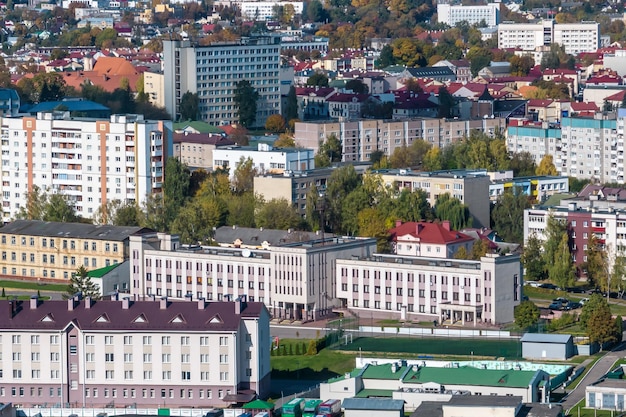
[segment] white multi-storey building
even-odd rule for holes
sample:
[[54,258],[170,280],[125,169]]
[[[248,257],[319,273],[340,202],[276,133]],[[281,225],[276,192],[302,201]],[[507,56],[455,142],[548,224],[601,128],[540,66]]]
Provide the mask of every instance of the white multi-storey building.
[[185,297],[204,298],[209,301],[235,299],[243,295],[249,300],[265,303],[274,317],[302,320],[317,319],[329,313],[335,305],[336,289],[335,263],[337,259],[355,256],[368,256],[376,250],[376,240],[363,238],[332,238],[285,244],[277,246],[261,245],[267,249],[258,250],[243,248],[205,247],[181,247],[177,236],[158,233],[130,237],[131,267],[131,294],[141,296],[165,296],[181,299]]
[[269,394],[271,369],[268,347],[270,343],[269,314],[263,304],[238,300],[234,302],[170,302],[166,299],[145,301],[100,301],[71,299],[66,301],[40,301],[35,297],[28,301],[5,301],[5,307],[0,310],[0,345],[2,377],[0,381],[0,401],[26,407],[40,407],[46,404],[61,404],[73,407],[104,407],[113,403],[119,407],[157,407],[166,404],[172,407],[223,407],[240,400],[248,401],[254,398],[254,392],[261,396]]
[[301,15],[303,10],[303,2],[299,1],[280,1],[282,2],[274,1],[242,1],[239,6],[241,11],[242,17],[245,19],[260,21],[270,20],[276,18],[276,10],[287,5],[293,6],[294,15]]
[[345,307],[364,316],[395,318],[403,320],[422,320],[458,323],[504,323],[513,321],[513,308],[521,302],[522,274],[519,255],[498,256],[488,255],[479,261],[386,255],[377,255],[370,257],[337,260],[337,296]]
[[196,93],[199,98],[199,112],[203,120],[213,125],[229,125],[238,121],[238,109],[233,97],[237,82],[247,80],[259,94],[255,124],[259,126],[264,125],[267,117],[280,112],[280,36],[265,35],[245,38],[230,42],[216,42],[206,46],[195,45],[188,41],[180,41],[164,40],[163,45],[163,71],[165,80],[164,99],[166,110],[177,120],[180,116],[179,106],[182,96],[187,92]]
[[238,163],[244,158],[244,160],[251,159],[254,167],[259,174],[281,174],[287,171],[305,171],[314,169],[315,165],[314,160],[315,155],[313,149],[293,148],[273,148],[269,145],[265,144],[260,144],[256,147],[246,146],[230,146],[217,148],[213,150],[213,168],[229,168],[230,175],[233,176]]
[[555,167],[560,175],[595,180],[602,182],[611,182],[624,183],[624,174],[626,167],[624,160],[624,120],[626,116],[626,111],[619,109],[617,113],[598,113],[593,117],[564,117],[559,125],[548,123],[515,123],[507,128],[507,144],[509,151],[514,152],[528,151],[534,156],[536,163],[540,162],[544,155],[553,155]]
[[498,48],[503,49],[519,49],[533,52],[536,48],[548,46],[553,42],[563,46],[566,53],[576,55],[582,52],[594,52],[600,47],[600,31],[598,23],[584,21],[572,24],[557,24],[552,20],[546,20],[536,23],[523,23],[503,22],[498,25]]
[[453,27],[460,22],[465,21],[472,25],[484,22],[490,27],[494,27],[500,23],[500,3],[489,3],[485,5],[453,5],[445,3],[437,3],[437,10],[438,23],[443,23]]
[[25,206],[27,194],[35,186],[50,193],[59,193],[68,196],[76,211],[81,216],[89,218],[106,202],[117,199],[123,202],[136,202],[141,205],[149,194],[162,191],[165,160],[172,152],[172,122],[146,120],[140,115],[114,115],[107,119],[69,117],[67,113],[40,113],[35,116],[0,119],[1,128],[2,168],[2,221],[7,222],[16,216],[20,208]]

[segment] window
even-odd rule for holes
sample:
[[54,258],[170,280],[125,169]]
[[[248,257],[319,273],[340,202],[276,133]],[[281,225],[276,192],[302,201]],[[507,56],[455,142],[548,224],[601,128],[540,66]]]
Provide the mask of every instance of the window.
[[152,341],[152,337],[150,336],[143,336],[143,345],[151,345]]
[[219,340],[220,344],[220,346],[228,346],[228,337],[221,336]]
[[170,336],[162,336],[162,345],[170,345]]
[[132,336],[124,336],[124,345],[131,345],[132,343]]
[[131,370],[128,370],[124,371],[124,378],[125,380],[129,380],[133,379],[133,371]]
[[171,380],[171,371],[163,371],[162,374],[162,379],[165,380]]
[[92,335],[90,335],[85,337],[85,343],[88,345],[94,345],[95,343],[95,337]]
[[182,336],[181,339],[181,345],[186,346],[190,344],[190,337],[188,336]]
[[34,345],[38,345],[39,343],[39,335],[31,335],[31,344]]
[[131,353],[124,353],[124,362],[127,363],[132,363],[133,359],[133,354]]
[[112,353],[105,353],[105,362],[113,362],[114,360],[114,354]]
[[207,336],[203,336],[201,337],[200,338],[200,346],[208,346],[209,344],[209,338]]
[[144,371],[143,374],[143,379],[146,380],[151,380],[152,378],[152,371]]
[[114,371],[112,370],[106,370],[105,373],[105,379],[110,380],[114,379]]
[[105,345],[113,345],[113,336],[105,336]]
[[209,363],[209,354],[201,354],[200,357],[200,363]]
[[226,354],[220,354],[220,364],[227,364],[228,362],[228,355]]
[[[220,372],[220,381],[227,381],[228,379],[228,372]],[[223,396],[222,394],[220,398],[224,397]],[[221,394],[221,389],[220,392]]]
[[166,354],[162,354],[162,362],[165,363],[170,363],[171,359],[171,355],[168,353],[164,353]]
[[189,380],[191,379],[191,375],[190,371],[183,371],[182,370],[181,375],[182,380]]
[[190,363],[190,354],[181,354],[181,363]]
[[12,343],[15,344],[20,344],[21,342],[21,336],[19,335],[13,335],[12,338]]

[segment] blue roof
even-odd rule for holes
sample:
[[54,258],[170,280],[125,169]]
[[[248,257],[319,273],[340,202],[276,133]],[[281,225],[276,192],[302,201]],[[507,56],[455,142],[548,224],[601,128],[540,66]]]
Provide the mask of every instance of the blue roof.
[[525,333],[521,339],[521,342],[542,343],[556,343],[554,344],[563,343],[568,343],[572,338],[572,336],[568,334],[551,334],[529,333]]
[[71,112],[106,111],[111,111],[108,107],[89,100],[75,99],[68,99],[70,100],[52,101],[42,102],[34,105],[26,110],[28,113],[48,112],[52,111],[61,106]]
[[398,400],[383,398],[345,398],[342,405],[344,409],[359,410],[403,410],[404,406],[404,400]]
[[19,97],[16,91],[17,90],[12,89],[0,88],[0,100],[19,100]]

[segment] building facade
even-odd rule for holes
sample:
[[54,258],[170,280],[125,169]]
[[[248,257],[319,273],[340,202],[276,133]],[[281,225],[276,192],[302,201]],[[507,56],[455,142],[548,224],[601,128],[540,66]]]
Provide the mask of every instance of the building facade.
[[129,256],[129,236],[136,233],[140,234],[148,230],[137,227],[111,226],[107,225],[99,226],[81,223],[68,223],[21,220],[16,220],[0,228],[1,275],[10,277],[36,279],[40,278],[68,280],[79,266],[84,266],[88,271],[124,262]]
[[563,46],[566,53],[574,55],[584,52],[595,52],[600,46],[600,31],[598,23],[585,21],[569,24],[559,24],[551,20],[546,20],[536,23],[523,23],[503,22],[498,25],[498,49],[521,49],[527,51],[533,51],[537,48],[548,46],[553,42]]
[[292,7],[294,15],[301,15],[303,10],[303,2],[291,1],[283,1],[279,2],[275,1],[242,1],[239,6],[243,18],[248,20],[257,21],[266,21],[276,19],[276,8],[284,7],[288,5]]
[[624,162],[624,120],[626,113],[623,109],[619,109],[617,113],[597,113],[592,117],[563,117],[560,124],[518,122],[507,129],[507,145],[510,152],[528,151],[534,156],[536,163],[540,162],[544,155],[553,155],[554,164],[559,175],[566,176],[574,176],[580,179],[589,179],[602,183],[624,183],[624,173],[626,169]]
[[253,250],[245,248],[205,247],[182,247],[176,236],[157,233],[131,236],[130,240],[131,262],[131,294],[139,296],[165,296],[180,299],[187,297],[204,298],[208,301],[234,299],[244,295],[248,300],[265,303],[273,317],[305,321],[317,319],[331,312],[336,300],[336,283],[335,264],[338,259],[373,254],[376,248],[376,239],[356,238],[332,238],[270,246],[264,250]]
[[251,159],[256,170],[260,174],[266,173],[271,174],[281,174],[287,171],[305,171],[313,169],[315,164],[314,159],[315,155],[312,149],[292,148],[272,148],[272,146],[265,144],[260,144],[256,147],[246,146],[230,146],[217,148],[213,150],[213,168],[217,168],[230,169],[230,175],[233,176],[238,163],[243,159]]
[[216,42],[207,46],[194,45],[189,41],[164,41],[163,52],[164,78],[169,81],[165,83],[164,99],[166,110],[177,120],[180,116],[179,106],[182,96],[187,92],[196,93],[199,98],[199,112],[202,120],[213,125],[230,125],[238,121],[238,109],[234,99],[236,84],[241,81],[247,80],[259,94],[255,124],[263,127],[267,117],[280,112],[280,37],[268,35],[245,38],[231,42]]
[[570,239],[570,249],[576,265],[580,266],[587,261],[586,253],[588,241],[592,235],[597,239],[599,244],[603,245],[609,253],[608,259],[610,263],[617,256],[623,256],[626,252],[626,211],[612,208],[597,208],[591,207],[579,208],[575,202],[571,202],[567,206],[547,208],[542,206],[524,210],[524,237],[525,243],[532,234],[545,241],[545,232],[549,216],[553,216],[569,226]]
[[479,261],[386,255],[378,254],[368,258],[338,259],[336,263],[338,284],[337,295],[344,307],[362,316],[381,317],[409,320],[432,321],[455,324],[502,323],[513,322],[513,308],[521,302],[522,271],[519,255],[498,256],[490,254]]
[[430,205],[434,206],[439,196],[446,194],[458,199],[467,206],[475,227],[489,227],[490,221],[490,209],[489,192],[490,180],[486,170],[472,170],[424,171],[414,171],[402,169],[386,169],[373,171],[380,174],[385,185],[393,187],[399,190],[407,189],[413,191],[420,189],[425,191]]
[[462,248],[469,254],[474,242],[474,238],[457,231],[451,230],[450,222],[446,220],[440,223],[426,222],[408,222],[396,221],[396,227],[389,230],[393,247],[393,253],[403,256],[425,256],[437,258],[454,258],[456,253]]
[[518,177],[514,178],[512,177],[492,180],[489,187],[489,195],[492,202],[494,202],[506,192],[514,192],[517,188],[524,194],[531,198],[534,203],[541,203],[554,194],[569,192],[569,178],[565,176],[538,176]]
[[390,157],[396,149],[411,145],[414,140],[422,139],[436,147],[443,147],[469,136],[471,131],[476,130],[492,136],[499,131],[504,132],[506,128],[506,118],[495,117],[466,120],[427,118],[400,120],[360,120],[329,122],[296,122],[294,137],[299,146],[312,149],[317,152],[320,144],[333,133],[341,142],[343,147],[342,152],[343,160],[347,162],[369,161],[372,152],[382,151]]
[[160,193],[162,189],[165,162],[172,153],[172,122],[144,120],[142,115],[112,115],[110,119],[72,118],[66,113],[40,113],[33,117],[1,118],[2,178],[2,219],[5,223],[16,217],[20,209],[25,207],[27,194],[36,186],[43,191],[67,196],[77,214],[90,219],[107,201],[118,200],[127,203],[144,204],[147,194]]
[[500,3],[489,3],[485,5],[455,5],[444,3],[437,3],[437,13],[438,23],[443,23],[453,27],[464,20],[471,25],[485,23],[489,27],[494,27],[500,23]]
[[263,304],[239,300],[226,303],[184,302],[123,300],[117,301],[70,300],[41,302],[35,297],[28,301],[6,301],[0,313],[0,346],[3,377],[0,383],[0,399],[17,406],[32,407],[60,404],[83,408],[104,407],[113,404],[117,407],[155,407],[159,406],[184,407],[194,404],[200,407],[227,406],[230,397],[243,393],[257,393],[262,396],[268,395],[270,386],[270,361],[268,348],[270,344],[269,315]]

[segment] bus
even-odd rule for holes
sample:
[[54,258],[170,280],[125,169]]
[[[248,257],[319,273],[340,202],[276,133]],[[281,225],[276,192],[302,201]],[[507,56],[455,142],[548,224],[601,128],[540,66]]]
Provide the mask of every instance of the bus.
[[315,417],[318,413],[318,408],[319,406],[322,402],[322,400],[314,399],[310,399],[305,402],[303,413],[303,417]]
[[341,401],[336,399],[331,399],[326,401],[319,405],[318,412],[318,416],[329,417],[338,417],[341,413]]
[[304,408],[305,400],[301,398],[295,398],[290,401],[282,406],[282,417],[302,417],[302,413]]

